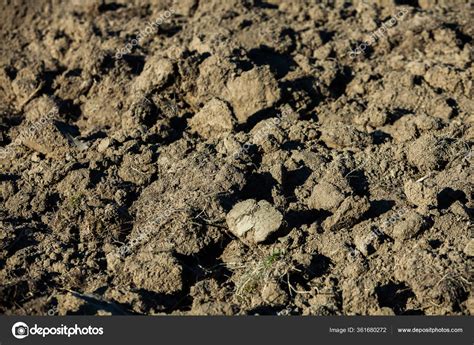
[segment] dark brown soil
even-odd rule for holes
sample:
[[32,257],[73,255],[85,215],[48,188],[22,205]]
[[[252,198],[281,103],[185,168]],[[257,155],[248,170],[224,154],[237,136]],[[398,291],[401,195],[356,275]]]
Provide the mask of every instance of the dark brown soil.
[[385,1],[181,0],[102,0],[5,0],[0,5],[0,261],[0,312],[4,314],[62,315],[71,314],[175,314],[380,315],[403,314],[449,315],[470,314],[474,307],[470,278],[474,245],[471,235],[474,202],[472,186],[473,100],[472,37],[474,33],[473,10],[468,1]]

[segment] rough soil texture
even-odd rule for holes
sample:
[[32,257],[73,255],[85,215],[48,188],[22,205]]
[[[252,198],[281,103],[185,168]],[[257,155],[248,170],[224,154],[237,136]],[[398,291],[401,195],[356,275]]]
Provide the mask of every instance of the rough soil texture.
[[473,98],[472,37],[474,33],[473,8],[463,1],[399,1],[219,0],[47,1],[7,0],[0,3],[0,276],[0,311],[4,314],[63,315],[67,314],[304,315],[450,315],[471,314],[474,308],[471,279],[474,245],[471,236],[474,201],[472,188]]

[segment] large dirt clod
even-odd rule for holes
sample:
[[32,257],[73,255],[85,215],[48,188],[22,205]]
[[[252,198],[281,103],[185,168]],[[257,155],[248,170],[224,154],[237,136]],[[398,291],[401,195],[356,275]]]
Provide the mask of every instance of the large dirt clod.
[[272,234],[278,230],[282,224],[283,217],[279,211],[274,208],[271,204],[264,200],[258,201],[251,199],[236,204],[227,215],[226,220],[230,230],[234,234],[238,237],[247,240],[251,243],[256,244],[263,242]]

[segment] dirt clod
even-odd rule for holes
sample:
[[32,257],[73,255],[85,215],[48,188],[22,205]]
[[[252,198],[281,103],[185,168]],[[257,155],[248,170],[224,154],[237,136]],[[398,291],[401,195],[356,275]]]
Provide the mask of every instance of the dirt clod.
[[370,203],[366,197],[350,196],[345,199],[341,204],[334,214],[324,221],[323,226],[326,229],[332,231],[336,231],[344,228],[353,226],[370,208]]
[[434,170],[438,170],[442,168],[446,161],[447,143],[437,138],[431,134],[427,134],[422,136],[410,145],[408,152],[408,160],[412,165],[417,167],[421,172],[428,172]]
[[392,235],[398,240],[402,241],[414,237],[421,231],[426,227],[427,223],[425,219],[415,211],[409,211],[403,215],[403,219],[400,220],[394,227],[392,231]]
[[248,71],[244,72],[239,76],[231,80],[227,84],[228,91],[226,95],[231,103],[236,116],[239,123],[245,123],[251,116],[260,111],[268,108],[274,105],[280,98],[280,91],[277,82],[268,67],[258,67]]
[[271,204],[264,200],[257,202],[254,198],[237,203],[227,215],[226,220],[230,230],[233,233],[238,237],[255,244],[265,241],[269,236],[280,228],[282,224],[283,217],[279,211],[274,208]]
[[311,195],[308,201],[309,206],[315,209],[320,209],[330,211],[335,211],[345,199],[344,195],[338,187],[331,184],[327,182],[321,182],[314,187]]
[[181,274],[182,276],[182,267],[170,254],[166,253],[154,255],[150,253],[141,252],[141,253],[127,261],[124,266],[126,275],[130,275],[131,280],[136,288],[161,293],[170,294],[178,292],[182,289]]
[[221,136],[230,133],[233,129],[236,121],[231,111],[225,102],[216,98],[212,98],[190,121],[190,125],[193,131],[198,133],[205,138],[212,138]]

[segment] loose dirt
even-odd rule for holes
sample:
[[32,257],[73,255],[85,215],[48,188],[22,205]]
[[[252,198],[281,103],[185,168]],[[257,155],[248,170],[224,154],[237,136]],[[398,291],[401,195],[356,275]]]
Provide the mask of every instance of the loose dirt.
[[474,307],[471,283],[473,249],[472,218],[474,203],[472,186],[473,100],[473,10],[468,1],[380,1],[188,0],[184,1],[8,0],[0,3],[0,238],[0,312],[4,314],[63,315],[69,314],[294,315],[448,315],[471,314]]

